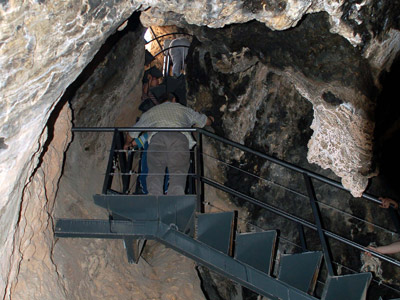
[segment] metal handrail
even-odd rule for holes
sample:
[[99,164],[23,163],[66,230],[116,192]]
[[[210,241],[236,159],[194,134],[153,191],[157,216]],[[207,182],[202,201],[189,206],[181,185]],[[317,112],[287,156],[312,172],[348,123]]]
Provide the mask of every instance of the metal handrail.
[[[143,127],[121,127],[117,128],[113,127],[76,127],[71,130],[74,132],[114,132],[114,135],[119,132],[197,132],[199,136],[204,135],[228,145],[232,146],[241,150],[255,155],[291,170],[295,171],[301,174],[306,178],[318,180],[327,184],[345,191],[350,191],[342,186],[342,184],[338,182],[303,168],[249,148],[236,142],[232,141],[200,128],[165,128]],[[204,177],[202,170],[197,170],[196,176],[199,181],[231,194],[258,206],[266,209],[285,218],[309,228],[320,232],[321,243],[324,249],[325,255],[329,257],[327,250],[327,246],[324,241],[323,235],[335,239],[361,251],[371,253],[375,256],[385,261],[400,267],[400,262],[387,256],[381,254],[327,230],[322,227],[321,223],[316,220],[316,225],[308,221],[283,211],[256,199],[213,181]],[[383,202],[376,197],[363,192],[362,197],[373,202],[380,204]],[[332,275],[333,271],[330,266],[327,266],[330,274]],[[318,219],[318,213],[314,210],[314,218]],[[113,138],[113,145],[115,143]]]
[[[119,132],[145,132],[143,131],[152,132],[195,132],[197,131],[201,134],[207,136],[223,143],[268,160],[276,164],[297,172],[301,174],[306,174],[310,177],[318,180],[327,184],[345,191],[350,192],[350,190],[345,188],[341,183],[311,171],[303,168],[258,151],[254,150],[243,145],[219,136],[202,128],[183,128],[167,127],[163,128],[147,127],[75,127],[71,129],[74,132],[114,132],[115,130]],[[382,201],[377,197],[367,193],[363,193],[361,197],[378,204],[382,204]]]
[[[198,129],[203,135],[210,137],[223,143],[227,144],[244,151],[258,156],[279,165],[302,174],[306,174],[310,177],[318,180],[327,184],[348,192],[351,190],[345,188],[341,183],[331,179],[295,165],[287,162],[266,154],[260,152],[249,148],[243,145],[238,143],[219,136],[215,134],[205,130],[201,128]],[[383,202],[376,197],[367,193],[363,193],[361,197],[376,203],[381,204]]]
[[182,47],[186,48],[190,48],[190,46],[182,45],[175,45],[177,46],[172,46],[165,48],[154,55],[152,56],[156,57],[162,53],[164,53],[164,52],[169,50],[173,48],[182,48]]
[[157,36],[149,41],[148,41],[145,43],[146,45],[154,41],[159,39],[160,38],[171,35],[183,35],[194,36],[192,35],[187,33],[177,32],[173,32],[175,33],[170,33],[158,36]]
[[74,127],[73,129],[72,127],[72,132],[115,132],[113,131],[122,132],[176,132],[195,132],[199,130],[199,128],[195,128],[191,127],[187,128],[167,127],[160,128],[152,127]]
[[[270,211],[293,222],[298,223],[312,230],[317,231],[318,229],[316,225],[306,220],[286,212],[282,210],[252,197],[244,194],[210,179],[204,177],[200,180],[213,187],[221,190],[232,195],[240,198],[248,202]],[[393,264],[400,267],[400,262],[390,257],[381,254],[371,250],[367,248],[330,231],[322,228],[322,232],[327,236],[334,239],[344,243],[352,247],[362,251],[371,253],[375,256],[385,261]]]

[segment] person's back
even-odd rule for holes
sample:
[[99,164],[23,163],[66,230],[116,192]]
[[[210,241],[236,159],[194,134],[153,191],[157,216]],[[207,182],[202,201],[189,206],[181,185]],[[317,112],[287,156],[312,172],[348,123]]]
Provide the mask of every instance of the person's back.
[[[147,185],[149,194],[155,195],[159,195],[163,194],[163,184],[165,171],[168,167],[169,179],[168,195],[179,195],[184,194],[187,173],[189,168],[190,154],[190,149],[196,143],[190,133],[186,132],[163,132],[149,132],[149,136],[148,140],[149,144],[148,151],[148,168]],[[161,98],[163,103],[152,108],[143,114],[134,127],[190,127],[195,124],[200,127],[207,125],[211,125],[213,118],[197,112],[176,102],[176,99],[171,94],[167,94]],[[137,145],[134,139],[138,137],[138,132],[131,132],[128,136],[124,148],[125,149],[132,145]]]
[[197,119],[202,115],[189,108],[178,103],[168,102],[163,103],[154,107],[142,115],[140,120],[145,120],[146,122],[150,122],[154,125],[151,127],[190,127],[195,124]]
[[[152,108],[143,114],[140,119],[139,122],[135,124],[135,127],[191,127],[196,124],[199,127],[204,127],[207,121],[207,116],[204,115],[197,112],[192,109],[182,105],[178,103],[172,102],[167,101]],[[183,132],[189,141],[189,147],[191,148],[195,143],[191,134],[187,132]],[[149,140],[152,136],[156,133],[151,133]]]

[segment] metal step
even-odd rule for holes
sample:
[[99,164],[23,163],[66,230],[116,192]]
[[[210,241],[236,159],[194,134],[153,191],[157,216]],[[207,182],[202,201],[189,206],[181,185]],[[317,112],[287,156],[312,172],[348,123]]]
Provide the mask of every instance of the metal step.
[[232,246],[233,237],[232,236],[233,232],[234,220],[234,212],[224,212],[220,213],[196,214],[197,221],[196,232],[196,239],[208,245],[213,248],[218,250],[226,254],[230,254]]
[[207,267],[213,270],[266,297],[272,300],[316,300],[318,299],[287,284],[236,259],[198,240],[193,239],[184,234],[169,227],[164,224],[160,223],[160,227],[157,233],[157,240],[169,247]]
[[372,273],[358,273],[360,274],[355,274],[340,276],[334,276],[328,277],[325,286],[322,296],[321,300],[336,300],[340,299],[353,300],[365,300],[368,287],[372,277]]
[[236,235],[235,246],[235,259],[236,259],[249,265],[269,275],[271,271],[272,267],[272,263],[275,250],[276,240],[277,235],[276,231],[266,231],[264,232],[244,233]]
[[[129,262],[134,263],[138,261],[142,247],[141,240],[148,239],[154,239],[203,264],[253,290],[272,299],[293,300],[312,300],[317,299],[309,294],[313,290],[321,262],[322,254],[318,252],[311,252],[282,256],[278,279],[270,276],[276,241],[276,231],[238,234],[235,245],[235,256],[231,257],[234,238],[235,212],[229,212],[202,214],[195,214],[196,200],[196,195],[170,196],[124,195],[95,195],[94,199],[96,204],[107,209],[112,214],[121,217],[121,219],[98,220],[77,220],[65,219],[57,220],[54,233],[58,237],[114,238],[123,239]],[[367,288],[371,279],[371,273],[363,273],[352,275],[328,277],[323,293],[322,300],[335,300],[339,299],[354,300],[365,300]],[[194,224],[196,219],[196,229]]]
[[158,220],[168,225],[172,224],[176,225],[179,230],[185,232],[190,235],[193,234],[196,199],[196,195],[168,196],[132,195],[94,195],[94,202],[98,205],[112,212],[112,213],[127,219],[137,221],[153,221]]
[[76,219],[57,219],[54,230],[55,236],[65,238],[92,238],[115,239],[123,239],[126,237],[132,237],[135,239],[153,239],[158,227],[158,221],[137,221],[115,220]]
[[289,284],[294,287],[307,293],[312,294],[314,290],[323,256],[321,252],[305,252],[303,253],[282,255],[280,259],[279,272],[278,279]]

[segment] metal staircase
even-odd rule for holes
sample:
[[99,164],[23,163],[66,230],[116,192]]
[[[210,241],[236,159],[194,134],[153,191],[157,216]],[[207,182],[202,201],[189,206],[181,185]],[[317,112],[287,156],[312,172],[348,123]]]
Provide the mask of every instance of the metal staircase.
[[[359,300],[366,299],[367,290],[372,278],[372,273],[359,273],[340,276],[336,276],[326,238],[331,238],[362,251],[371,251],[360,245],[325,229],[322,225],[312,181],[316,179],[340,189],[344,189],[340,184],[316,174],[247,148],[201,129],[185,128],[135,128],[78,128],[73,131],[97,131],[114,133],[102,193],[94,196],[95,204],[109,211],[109,220],[83,219],[57,219],[55,227],[55,236],[63,238],[90,238],[123,239],[129,263],[135,263],[139,259],[145,240],[155,240],[209,268],[270,299],[295,300],[302,299],[345,300]],[[202,135],[206,135],[238,148],[266,158],[272,162],[302,173],[314,218],[314,223],[305,220],[258,200],[243,194],[203,176],[202,163]],[[122,131],[185,131],[196,132],[198,145],[192,160],[195,166],[189,182],[189,195],[170,196],[128,195],[132,164],[132,152],[128,152],[128,158],[122,149],[123,141]],[[275,260],[278,234],[276,230],[256,232],[236,232],[236,212],[203,213],[204,195],[204,183],[270,211],[299,225],[300,241],[303,227],[317,231],[322,251],[309,251],[303,243],[303,252],[282,255],[279,260]],[[112,169],[117,159],[119,161],[122,183],[121,191],[112,190],[112,183],[115,173]],[[314,293],[323,261],[328,275],[324,277],[323,292]],[[400,262],[389,257],[372,252],[374,255],[400,267]],[[370,195],[364,194],[365,198],[379,204],[379,200]]]
[[[271,276],[277,236],[277,231],[239,233],[235,232],[234,223],[234,212],[210,213],[206,214],[196,213],[196,195],[174,196],[109,195],[95,195],[94,200],[96,204],[110,211],[114,216],[118,216],[118,220],[71,220],[61,219],[57,221],[54,234],[58,237],[93,238],[108,238],[129,240],[154,239],[205,266],[229,278],[254,291],[271,299],[294,300],[316,299],[313,294],[322,259],[322,252],[307,252],[283,256],[280,261],[278,277]],[[346,299],[350,300],[365,299],[368,286],[372,276],[369,272],[360,274],[328,277],[321,300]],[[128,256],[139,257],[137,252]]]

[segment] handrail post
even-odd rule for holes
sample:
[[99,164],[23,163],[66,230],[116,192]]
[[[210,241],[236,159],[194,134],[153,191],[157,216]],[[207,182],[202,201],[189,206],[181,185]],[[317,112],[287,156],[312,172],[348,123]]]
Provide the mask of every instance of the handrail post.
[[113,137],[110,151],[109,156],[105,177],[102,190],[102,194],[107,194],[108,189],[112,188],[111,187],[113,176],[110,175],[113,165],[113,159],[114,157],[117,140],[118,130],[116,129],[114,129],[113,133]]
[[202,135],[200,131],[196,131],[197,142],[196,151],[196,188],[197,200],[197,204],[196,208],[198,212],[204,212],[203,197],[204,184],[201,179],[202,179],[204,173],[203,170],[202,149]]
[[320,212],[316,203],[316,197],[314,188],[311,179],[307,173],[303,173],[304,178],[307,189],[308,194],[314,217],[315,223],[320,240],[321,244],[324,254],[325,263],[330,276],[334,276],[335,274],[332,264],[332,260],[330,250],[326,238],[322,229],[322,224],[321,219]]
[[[121,173],[125,174],[121,175],[122,183],[122,186],[123,184],[122,191],[124,195],[128,190],[129,189],[130,175],[126,175],[130,170],[130,167],[128,166],[126,157],[125,153],[123,153],[119,151],[117,155],[119,160],[121,172]],[[118,131],[117,134],[116,142],[116,146],[117,150],[122,150],[123,148],[124,143],[123,138],[123,133]]]
[[302,224],[298,223],[297,222],[298,232],[299,232],[299,236],[301,247],[303,252],[306,252],[307,250],[307,245],[304,230],[304,226]]

